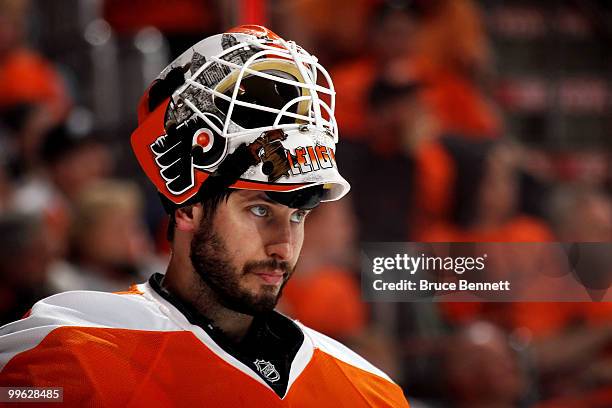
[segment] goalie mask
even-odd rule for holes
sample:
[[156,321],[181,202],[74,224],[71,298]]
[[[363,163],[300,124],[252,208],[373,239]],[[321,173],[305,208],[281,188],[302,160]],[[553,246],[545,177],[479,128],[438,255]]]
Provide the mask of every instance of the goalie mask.
[[314,57],[293,42],[284,40],[265,28],[258,26],[241,26],[225,33],[204,39],[185,52],[167,67],[146,91],[139,105],[139,125],[132,135],[131,144],[140,165],[159,191],[168,210],[195,202],[206,192],[226,188],[264,190],[272,198],[286,205],[308,207],[322,201],[338,200],[348,192],[349,184],[338,172],[335,156],[335,148],[338,138],[334,112],[335,94],[330,76]]

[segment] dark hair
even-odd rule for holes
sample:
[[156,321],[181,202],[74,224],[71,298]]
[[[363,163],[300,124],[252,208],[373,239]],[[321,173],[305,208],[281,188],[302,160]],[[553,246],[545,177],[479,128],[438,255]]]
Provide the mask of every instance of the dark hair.
[[[201,203],[204,210],[204,217],[209,218],[213,217],[221,201],[227,201],[232,193],[236,191],[236,189],[227,188],[222,190],[215,193],[211,194],[205,196],[200,199],[199,203]],[[169,215],[169,219],[167,233],[167,241],[172,242],[174,238],[175,220],[174,210]],[[175,210],[182,207],[177,206]]]
[[85,134],[79,134],[73,131],[65,124],[61,124],[52,128],[44,135],[40,150],[40,155],[43,162],[48,165],[52,165],[60,162],[71,154],[86,146],[96,145],[96,141],[91,135]]

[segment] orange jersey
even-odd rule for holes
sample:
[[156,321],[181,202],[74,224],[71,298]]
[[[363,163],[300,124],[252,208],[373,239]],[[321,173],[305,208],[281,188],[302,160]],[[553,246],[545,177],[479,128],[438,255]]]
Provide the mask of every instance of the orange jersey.
[[269,407],[409,407],[402,390],[382,372],[340,343],[295,321],[305,338],[291,363],[287,390],[282,397],[276,394],[261,376],[222,348],[200,326],[192,324],[175,306],[160,296],[147,282],[133,287],[130,291],[116,294],[90,291],[75,291],[58,294],[35,303],[27,318],[6,325],[0,329],[0,387],[63,387],[64,405],[69,406],[129,407],[144,406]]

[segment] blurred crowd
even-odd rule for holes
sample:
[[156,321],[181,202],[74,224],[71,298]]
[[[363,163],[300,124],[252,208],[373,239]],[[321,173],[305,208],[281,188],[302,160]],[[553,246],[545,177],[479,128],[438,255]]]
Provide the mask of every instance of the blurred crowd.
[[[341,140],[337,154],[341,172],[353,186],[348,198],[318,207],[308,218],[302,257],[281,301],[281,309],[302,322],[350,345],[401,384],[414,407],[612,407],[612,303],[363,303],[359,285],[359,243],[377,241],[471,242],[612,242],[612,189],[609,55],[583,51],[583,65],[563,68],[565,53],[554,64],[542,55],[542,38],[581,50],[580,44],[609,44],[612,12],[606,1],[552,1],[533,6],[520,1],[422,0],[271,0],[265,3],[269,26],[284,38],[294,40],[318,57],[331,74],[337,91],[337,113]],[[129,148],[129,134],[135,125],[137,96],[171,59],[200,39],[235,25],[240,3],[208,0],[54,1],[0,0],[0,324],[21,318],[36,300],[61,291],[82,289],[119,291],[162,270],[167,259],[166,218],[153,189],[144,182]],[[534,57],[551,71],[541,71]],[[542,95],[542,78],[548,90]]]

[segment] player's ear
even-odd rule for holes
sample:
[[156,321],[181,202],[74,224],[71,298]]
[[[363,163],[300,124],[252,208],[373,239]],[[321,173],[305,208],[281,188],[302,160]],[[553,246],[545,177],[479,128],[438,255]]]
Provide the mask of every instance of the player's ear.
[[200,224],[201,218],[203,214],[203,209],[202,205],[198,203],[199,204],[195,204],[182,207],[175,210],[174,217],[176,228],[181,231],[190,232],[195,232]]

